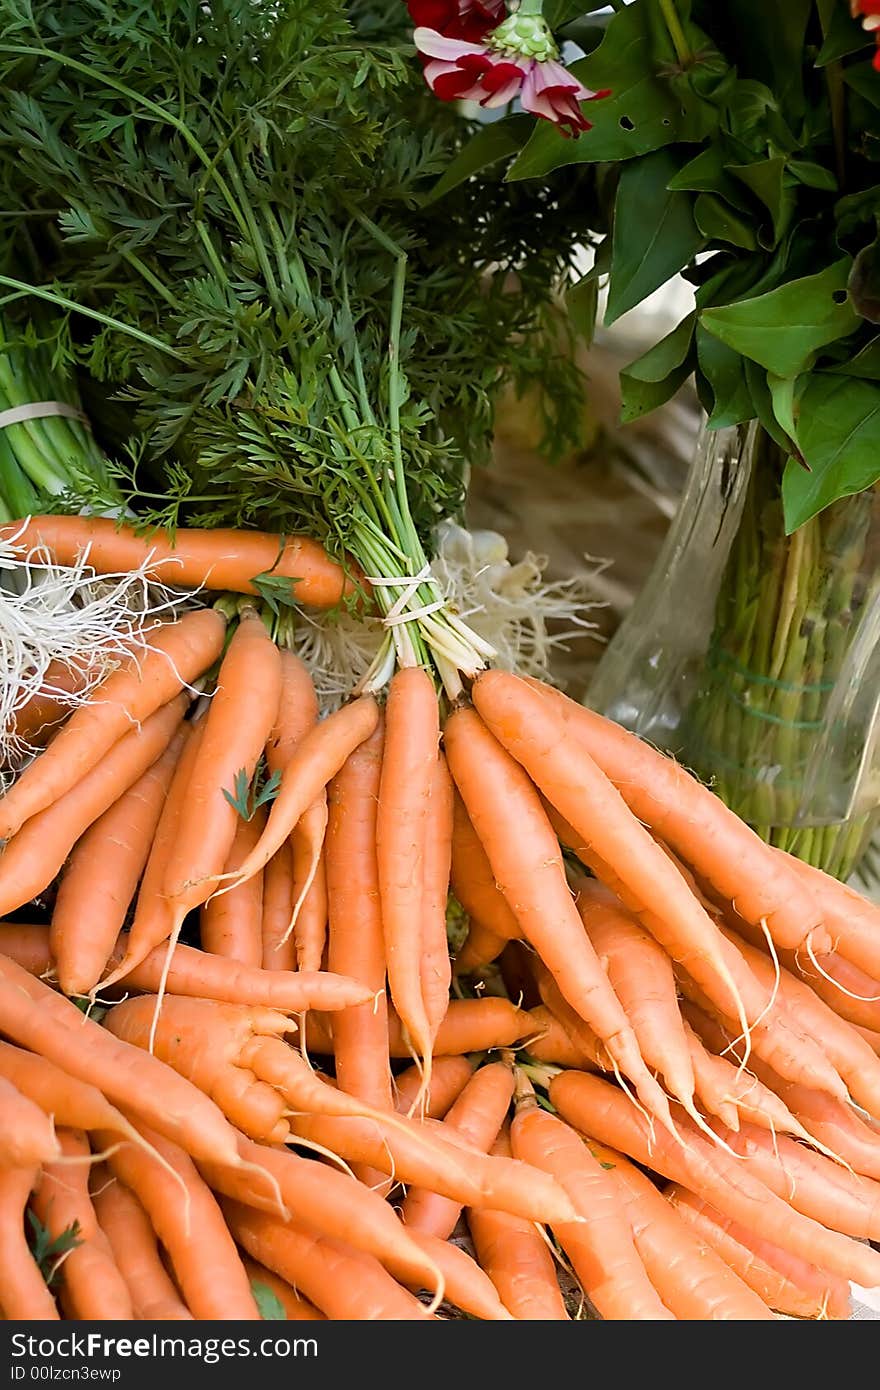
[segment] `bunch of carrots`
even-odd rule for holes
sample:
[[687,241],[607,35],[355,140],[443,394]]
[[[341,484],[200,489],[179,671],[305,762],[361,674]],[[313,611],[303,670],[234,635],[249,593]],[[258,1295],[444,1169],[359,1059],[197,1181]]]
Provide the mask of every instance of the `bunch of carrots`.
[[[236,605],[197,606],[148,632],[146,646],[71,712],[44,698],[20,717],[38,751],[0,801],[0,1290],[5,1318],[258,1319],[266,1290],[290,1319],[411,1319],[459,1314],[482,1319],[735,1319],[848,1317],[851,1289],[880,1290],[880,909],[835,881],[767,845],[679,765],[542,682],[487,668],[444,697],[425,665],[401,665],[386,683],[322,717],[308,668],[272,636],[253,578],[268,572],[295,582],[298,602],[327,608],[360,586],[314,544],[243,532],[179,533],[174,547],[95,518],[35,518],[20,542],[114,571],[152,562],[157,579],[239,595]],[[451,952],[446,925],[451,894],[470,924],[464,944]],[[33,1226],[54,1257],[38,1263],[26,1233]],[[35,921],[34,900],[51,903],[49,923]]]

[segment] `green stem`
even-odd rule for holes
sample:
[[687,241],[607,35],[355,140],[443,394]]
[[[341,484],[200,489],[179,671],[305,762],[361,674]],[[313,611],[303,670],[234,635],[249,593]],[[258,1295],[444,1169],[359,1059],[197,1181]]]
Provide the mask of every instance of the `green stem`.
[[686,35],[677,11],[674,0],[658,0],[660,9],[664,18],[680,64],[683,68],[689,66],[693,60],[693,55],[690,49]]
[[[121,332],[178,361],[189,365],[189,358],[172,347],[137,328],[105,314],[82,305],[55,291],[40,286],[30,285],[4,275],[0,275],[0,286],[6,286],[18,292],[14,298],[32,296],[45,301],[59,308],[84,315],[110,328]],[[7,300],[0,302],[0,308]]]

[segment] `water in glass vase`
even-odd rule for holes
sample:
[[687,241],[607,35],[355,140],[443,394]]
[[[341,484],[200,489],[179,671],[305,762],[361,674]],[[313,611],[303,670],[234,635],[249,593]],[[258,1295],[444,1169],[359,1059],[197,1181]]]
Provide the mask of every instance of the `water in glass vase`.
[[852,873],[872,836],[880,805],[880,495],[876,487],[837,502],[789,536],[785,534],[781,494],[784,455],[758,424],[703,432],[679,510],[650,579],[607,649],[587,697],[589,704],[682,760],[768,841],[843,879]]

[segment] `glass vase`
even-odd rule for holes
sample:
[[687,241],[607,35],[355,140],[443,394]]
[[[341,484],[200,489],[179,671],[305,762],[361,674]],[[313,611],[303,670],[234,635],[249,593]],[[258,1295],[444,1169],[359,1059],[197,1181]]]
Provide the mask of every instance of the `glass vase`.
[[675,756],[704,780],[766,840],[844,880],[852,874],[871,840],[880,808],[880,493],[875,487],[836,502],[792,534],[785,535],[781,490],[784,455],[761,427],[755,423],[714,431],[703,428],[678,512],[648,582],[603,654],[586,701],[592,706]]

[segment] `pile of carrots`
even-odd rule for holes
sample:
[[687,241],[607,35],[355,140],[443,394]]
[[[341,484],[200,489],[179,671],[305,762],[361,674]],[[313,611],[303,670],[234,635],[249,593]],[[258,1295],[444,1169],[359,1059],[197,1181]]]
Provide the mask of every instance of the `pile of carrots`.
[[[0,1303],[5,1319],[259,1319],[267,1290],[287,1318],[743,1319],[849,1317],[851,1287],[880,1292],[880,911],[837,882],[766,845],[684,768],[545,684],[490,668],[450,707],[421,666],[398,669],[381,698],[360,694],[322,718],[308,669],[273,640],[250,581],[279,548],[183,534],[156,562],[181,566],[181,583],[248,594],[236,610],[196,607],[147,633],[147,645],[71,713],[22,711],[22,724],[44,746],[0,800]],[[143,563],[145,543],[109,522],[38,518],[33,535],[63,564],[90,531],[98,569]],[[299,542],[285,567],[301,602],[330,606],[351,581],[317,548]],[[450,894],[469,922],[466,940],[451,952],[446,931]]]

